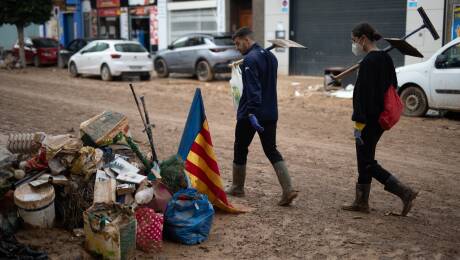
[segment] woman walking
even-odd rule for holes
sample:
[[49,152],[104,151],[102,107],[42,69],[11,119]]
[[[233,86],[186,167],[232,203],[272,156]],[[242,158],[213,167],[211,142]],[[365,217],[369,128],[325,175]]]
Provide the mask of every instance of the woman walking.
[[380,114],[384,111],[384,96],[389,87],[398,87],[394,64],[390,56],[385,52],[378,49],[375,42],[382,38],[380,34],[376,32],[372,26],[367,23],[360,23],[352,31],[352,50],[355,55],[365,55],[364,59],[361,61],[357,79],[354,90],[353,97],[353,112],[352,119],[355,123],[354,135],[356,140],[356,151],[359,177],[356,186],[356,196],[354,201],[351,205],[343,206],[342,209],[352,211],[356,211],[369,213],[369,208],[368,201],[371,185],[372,177],[384,185],[385,189],[401,198],[403,205],[401,215],[404,216],[409,212],[418,193],[414,191],[409,187],[400,182],[396,177],[379,165],[375,158],[376,146],[384,131],[378,122]]

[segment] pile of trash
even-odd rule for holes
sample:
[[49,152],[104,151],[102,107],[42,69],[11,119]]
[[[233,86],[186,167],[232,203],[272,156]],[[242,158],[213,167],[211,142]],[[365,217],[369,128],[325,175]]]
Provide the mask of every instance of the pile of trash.
[[0,48],[0,69],[5,69],[10,70],[18,68],[20,68],[20,64],[18,59],[15,57],[11,51],[5,51],[1,46]]
[[[8,209],[0,209],[1,214],[17,214],[27,227],[41,228],[60,227],[69,230],[84,229],[87,250],[110,259],[126,259],[133,255],[136,248],[149,252],[160,251],[163,237],[186,244],[197,244],[207,239],[211,227],[214,210],[206,195],[200,194],[190,187],[184,168],[184,163],[176,154],[165,161],[158,162],[152,141],[150,142],[152,150],[151,155],[146,155],[131,136],[127,117],[121,113],[106,111],[80,124],[80,137],[68,134],[58,135],[50,135],[42,132],[10,135],[6,147],[0,147],[0,198],[9,199],[12,206]],[[151,141],[151,132],[146,131]]]

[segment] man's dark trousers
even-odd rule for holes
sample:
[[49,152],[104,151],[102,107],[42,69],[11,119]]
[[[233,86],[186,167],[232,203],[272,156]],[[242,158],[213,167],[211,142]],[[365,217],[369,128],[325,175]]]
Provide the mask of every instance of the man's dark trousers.
[[[256,131],[250,123],[249,119],[241,119],[237,121],[235,133],[234,154],[234,163],[238,165],[245,165],[247,161],[248,148],[252,141]],[[264,131],[259,134],[264,152],[265,154],[272,164],[276,163],[283,160],[283,159],[276,147],[276,135],[277,121],[261,121],[260,124],[264,127]]]

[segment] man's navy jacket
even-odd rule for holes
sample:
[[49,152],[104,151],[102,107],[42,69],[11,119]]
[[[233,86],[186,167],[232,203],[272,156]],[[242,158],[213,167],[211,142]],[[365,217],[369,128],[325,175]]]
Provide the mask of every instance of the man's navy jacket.
[[261,121],[275,121],[278,119],[277,100],[277,72],[278,62],[275,56],[271,52],[264,49],[256,43],[251,46],[251,47],[246,54],[243,62],[240,66],[242,72],[243,90],[238,109],[237,118],[239,120],[248,118],[248,114],[253,114]]

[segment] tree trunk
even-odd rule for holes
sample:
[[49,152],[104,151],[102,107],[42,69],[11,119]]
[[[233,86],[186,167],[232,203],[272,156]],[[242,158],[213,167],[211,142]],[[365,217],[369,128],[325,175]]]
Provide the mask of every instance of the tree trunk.
[[24,68],[26,67],[25,53],[24,46],[24,25],[20,24],[18,24],[16,25],[18,34],[19,52],[19,58],[21,67]]

